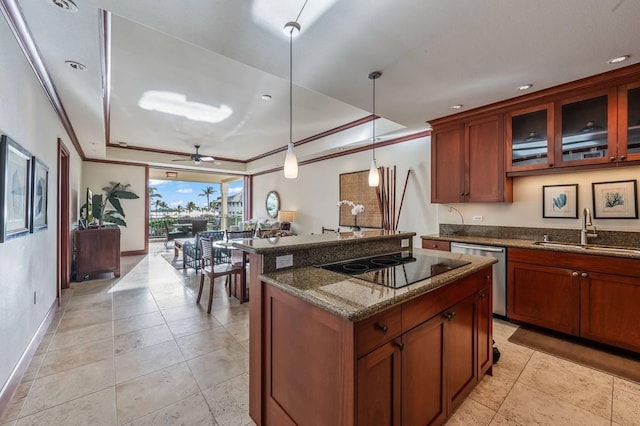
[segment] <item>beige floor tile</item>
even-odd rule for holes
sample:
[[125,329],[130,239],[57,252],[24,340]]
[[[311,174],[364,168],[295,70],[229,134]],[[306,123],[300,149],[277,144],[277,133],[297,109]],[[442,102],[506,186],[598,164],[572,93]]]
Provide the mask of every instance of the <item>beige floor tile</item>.
[[74,312],[70,314],[65,313],[58,327],[57,332],[62,332],[104,323],[111,322],[113,317],[112,309],[107,309],[105,310],[99,310],[87,312]]
[[167,322],[173,322],[182,319],[189,318],[200,315],[207,315],[206,310],[206,306],[195,304],[195,301],[193,304],[185,305],[161,310],[162,314]]
[[247,339],[245,340],[239,342],[248,352],[249,348],[249,339]]
[[199,393],[198,387],[189,369],[184,362],[121,384],[116,386],[117,414],[119,424],[123,424],[145,416],[169,405],[185,399],[191,395]]
[[516,379],[521,373],[534,352],[532,349],[528,348],[508,342],[503,342],[496,345],[501,352],[502,355],[498,363],[494,365],[494,370],[499,369],[502,373]]
[[108,359],[60,373],[51,375],[35,380],[23,407],[21,416],[28,415],[98,391],[114,385],[114,378],[115,374],[112,359]]
[[244,425],[252,421],[249,415],[249,392],[248,373],[246,373],[203,390],[203,393],[212,411],[215,418],[219,425]]
[[507,340],[515,331],[518,327],[517,325],[500,320],[495,319],[493,322],[493,337],[496,342],[503,342]]
[[111,297],[107,298],[102,299],[104,300],[91,301],[83,303],[78,303],[70,304],[65,310],[65,315],[67,316],[73,314],[81,313],[86,314],[94,311],[111,310],[112,308],[112,302]]
[[92,294],[90,295],[103,294],[109,294],[109,291],[113,285],[113,280],[105,280],[101,279],[99,280],[93,280],[89,282],[77,282],[71,283],[70,288],[74,290],[73,297]]
[[5,410],[0,416],[0,425],[16,420],[19,416],[21,410],[33,383],[33,381],[22,381],[18,386],[15,392]]
[[210,329],[175,339],[185,359],[191,359],[238,343],[237,341],[223,326]]
[[39,412],[35,414],[19,419],[15,426],[43,426],[48,425],[83,426],[112,426],[116,424],[115,411],[115,389],[111,387],[106,389],[56,406]]
[[212,313],[219,322],[224,325],[232,322],[239,321],[248,321],[249,313],[248,304],[242,304],[244,305],[233,306],[227,309],[222,310],[218,311]]
[[504,417],[517,423],[525,425],[561,425],[566,426],[573,425],[577,426],[594,425],[610,425],[610,420],[598,416],[578,407],[523,384],[517,382],[498,411]]
[[156,296],[154,291],[154,296],[158,307],[161,309],[167,309],[181,306],[190,305],[195,303],[195,299],[193,295],[189,293],[188,294],[174,295],[166,295]]
[[159,344],[132,351],[120,356],[115,357],[116,385],[121,383],[184,361],[184,359],[177,345],[173,339]]
[[165,322],[164,318],[159,311],[155,311],[141,315],[115,320],[113,325],[114,327],[114,335],[124,334],[143,329],[164,324]]
[[518,381],[558,399],[569,403],[604,418],[610,419],[611,414],[613,383],[613,377],[607,374],[564,360],[539,352],[535,352],[523,371]]
[[248,363],[249,359],[247,351],[240,345],[236,343],[235,344],[188,361],[187,362],[191,370],[201,389],[206,389],[245,373],[248,372]]
[[228,323],[222,326],[238,341],[246,341],[249,337],[249,321],[248,320],[244,321],[235,321]]
[[173,339],[170,331],[166,324],[160,324],[162,325],[155,326],[132,332],[115,336],[114,353],[118,355],[131,351],[164,342]]
[[113,327],[111,322],[103,323],[72,330],[56,333],[49,347],[49,351],[56,350],[80,344],[103,340],[113,335]]
[[50,333],[52,334],[45,334],[42,339],[36,350],[35,355],[45,354],[44,353],[48,350],[51,343],[55,335],[56,334]]
[[66,348],[54,351],[49,351],[46,355],[37,377],[40,378],[45,376],[62,372],[84,365],[111,358],[113,353],[113,337],[95,342],[91,342],[86,344],[81,344]]
[[640,425],[640,384],[620,379],[616,379],[614,386],[612,418],[613,422],[624,426],[631,425]]
[[489,425],[490,426],[525,426],[518,423],[513,420],[510,420],[499,414],[496,414]]
[[148,301],[135,304],[128,304],[122,305],[114,304],[113,313],[113,319],[116,320],[132,317],[155,312],[159,311],[158,305],[153,301]]
[[22,382],[27,382],[35,379],[38,372],[45,358],[46,353],[42,353],[37,355],[34,355],[22,379]]
[[496,413],[495,411],[471,399],[466,399],[456,410],[451,417],[446,423],[447,426],[488,426]]
[[517,380],[513,377],[505,373],[495,365],[493,371],[493,376],[485,375],[468,397],[490,408],[496,412]]
[[79,295],[75,294],[71,297],[69,301],[68,308],[78,305],[82,305],[95,303],[108,302],[112,303],[112,297],[111,293],[107,292],[102,293],[88,294],[83,294]]
[[198,393],[176,403],[170,405],[125,425],[128,426],[165,426],[181,424],[182,425],[216,426],[217,424],[202,394]]
[[220,326],[220,323],[211,315],[200,315],[167,323],[174,337],[176,338],[215,328]]

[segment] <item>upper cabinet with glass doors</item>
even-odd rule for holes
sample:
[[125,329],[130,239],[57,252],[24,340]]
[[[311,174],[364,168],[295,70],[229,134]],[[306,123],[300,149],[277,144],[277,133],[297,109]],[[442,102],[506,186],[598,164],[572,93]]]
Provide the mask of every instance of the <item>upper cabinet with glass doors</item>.
[[554,103],[548,103],[543,105],[528,108],[507,113],[505,125],[507,146],[506,171],[520,171],[550,168],[554,166]]
[[618,124],[618,148],[616,156],[610,154],[610,160],[619,162],[628,161],[640,160],[640,82],[620,86],[618,94],[618,109],[619,113]]
[[617,152],[617,126],[617,88],[612,88],[581,96],[559,101],[557,110],[556,133],[560,135],[556,148],[556,167],[603,163],[613,161],[608,158]]

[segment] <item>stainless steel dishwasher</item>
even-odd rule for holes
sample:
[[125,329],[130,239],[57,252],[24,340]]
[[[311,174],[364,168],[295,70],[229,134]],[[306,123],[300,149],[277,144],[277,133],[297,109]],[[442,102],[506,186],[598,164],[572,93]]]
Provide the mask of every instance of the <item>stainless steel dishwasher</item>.
[[498,259],[498,263],[493,264],[493,312],[494,316],[500,316],[506,319],[506,267],[506,248],[497,246],[486,246],[464,243],[452,242],[450,245],[451,252],[482,256],[490,256]]

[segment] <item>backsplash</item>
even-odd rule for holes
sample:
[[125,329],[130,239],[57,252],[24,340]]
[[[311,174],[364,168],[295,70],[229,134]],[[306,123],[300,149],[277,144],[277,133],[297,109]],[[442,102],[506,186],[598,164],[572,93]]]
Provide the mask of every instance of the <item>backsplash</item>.
[[[439,224],[439,233],[442,235],[455,235],[474,236],[494,238],[522,239],[538,241],[542,241],[544,233],[548,235],[550,241],[576,243],[580,243],[580,229],[554,229],[521,227],[490,226],[474,225],[446,224]],[[640,247],[640,232],[604,231],[597,230],[598,237],[589,240],[589,244],[631,247]]]

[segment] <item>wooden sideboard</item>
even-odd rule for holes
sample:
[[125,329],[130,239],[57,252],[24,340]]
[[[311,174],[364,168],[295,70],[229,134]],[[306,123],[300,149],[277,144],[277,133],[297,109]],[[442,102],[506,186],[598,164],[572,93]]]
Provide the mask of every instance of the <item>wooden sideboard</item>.
[[120,277],[120,230],[118,227],[112,228],[104,228],[76,230],[74,237],[75,241],[75,265],[76,281],[83,281],[87,276],[98,273],[102,273],[113,272],[115,277]]

